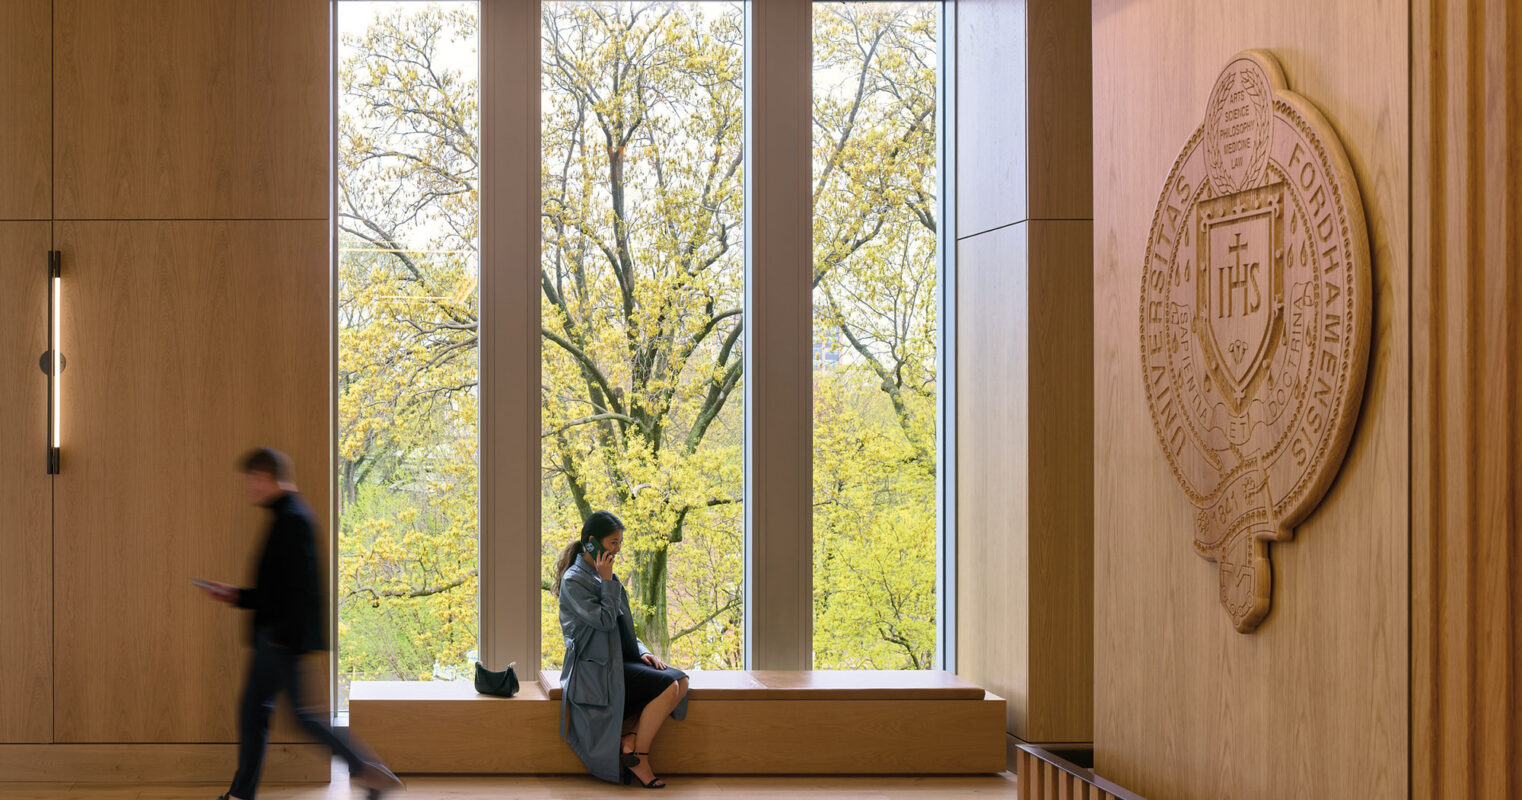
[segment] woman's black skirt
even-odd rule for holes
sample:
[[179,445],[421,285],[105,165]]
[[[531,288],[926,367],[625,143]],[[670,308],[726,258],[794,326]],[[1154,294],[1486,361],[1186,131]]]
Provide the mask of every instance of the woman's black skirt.
[[680,679],[687,675],[680,670],[669,667],[662,671],[639,661],[626,660],[623,665],[625,684],[624,718],[638,717],[647,705]]

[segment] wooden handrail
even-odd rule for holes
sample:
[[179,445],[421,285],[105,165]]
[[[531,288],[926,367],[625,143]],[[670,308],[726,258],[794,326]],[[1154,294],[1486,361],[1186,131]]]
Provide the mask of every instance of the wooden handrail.
[[[1015,746],[1033,759],[1045,763],[1082,783],[1095,788],[1103,793],[1101,797],[1105,800],[1147,800],[1141,796],[1097,775],[1092,769],[1077,765],[1038,745],[1020,743]],[[1029,770],[1029,759],[1022,759],[1017,766],[1020,772],[1021,800],[1053,800],[1058,797],[1066,797],[1070,794],[1053,791],[1045,794],[1038,789],[1028,790],[1027,787],[1036,787],[1039,782],[1034,780],[1034,776],[1027,774]]]

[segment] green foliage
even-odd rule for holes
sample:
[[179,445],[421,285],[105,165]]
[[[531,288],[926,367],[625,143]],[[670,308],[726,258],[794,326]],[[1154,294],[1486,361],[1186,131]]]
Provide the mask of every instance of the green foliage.
[[935,637],[937,261],[936,256],[936,3],[815,5],[814,188],[814,288],[816,359],[814,434],[814,663],[817,668],[923,669],[934,667]]
[[[554,560],[590,510],[609,507],[628,524],[621,566],[643,640],[675,664],[714,669],[740,666],[743,491],[743,12],[739,3],[550,3],[543,5],[542,256],[543,650],[546,665],[558,664],[564,652],[549,586]],[[474,43],[476,19],[469,5],[397,7],[376,15],[362,33],[344,35],[340,73],[340,664],[346,677],[423,679],[449,676],[466,667],[477,640],[477,379],[478,104],[473,62],[448,53]],[[936,4],[830,4],[815,6],[815,336],[815,663],[822,668],[911,668],[931,666],[935,644]]]
[[[601,507],[616,511],[627,525],[620,573],[629,589],[638,634],[654,651],[683,663],[713,668],[739,665],[742,485],[743,177],[743,15],[738,4],[546,3],[543,10],[543,327],[544,530],[546,579],[562,546],[575,537],[586,514]],[[546,653],[557,647],[558,623],[544,627]]]
[[477,24],[473,13],[430,6],[422,10],[395,8],[376,17],[362,35],[344,35],[339,78],[339,502],[339,665],[345,679],[422,679],[463,673],[478,642],[478,441],[477,362],[478,122],[476,82],[440,59],[456,42],[473,43]]

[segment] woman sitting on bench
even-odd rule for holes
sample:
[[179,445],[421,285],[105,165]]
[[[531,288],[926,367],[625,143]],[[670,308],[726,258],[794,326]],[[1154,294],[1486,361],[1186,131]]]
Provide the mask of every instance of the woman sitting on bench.
[[559,596],[559,619],[566,647],[562,679],[561,735],[594,776],[609,781],[636,779],[646,788],[661,788],[666,784],[655,776],[648,757],[654,737],[668,715],[679,720],[685,718],[688,681],[686,674],[663,663],[635,637],[628,598],[612,568],[621,547],[625,525],[609,511],[598,511],[588,516],[579,538],[569,544],[558,558],[552,590]]

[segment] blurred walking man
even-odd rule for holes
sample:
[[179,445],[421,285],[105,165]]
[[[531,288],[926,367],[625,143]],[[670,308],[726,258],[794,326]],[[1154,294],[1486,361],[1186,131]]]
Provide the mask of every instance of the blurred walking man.
[[238,767],[232,786],[219,800],[254,800],[265,754],[270,716],[280,691],[287,693],[304,729],[347,763],[354,783],[367,789],[372,800],[401,782],[374,758],[360,755],[358,748],[318,717],[318,711],[303,704],[299,657],[306,652],[325,649],[323,613],[312,513],[296,492],[289,459],[281,452],[262,447],[248,454],[241,463],[245,495],[250,503],[263,506],[273,514],[253,588],[240,588],[220,582],[209,582],[201,588],[212,598],[254,611],[252,630],[253,653],[242,698]]

